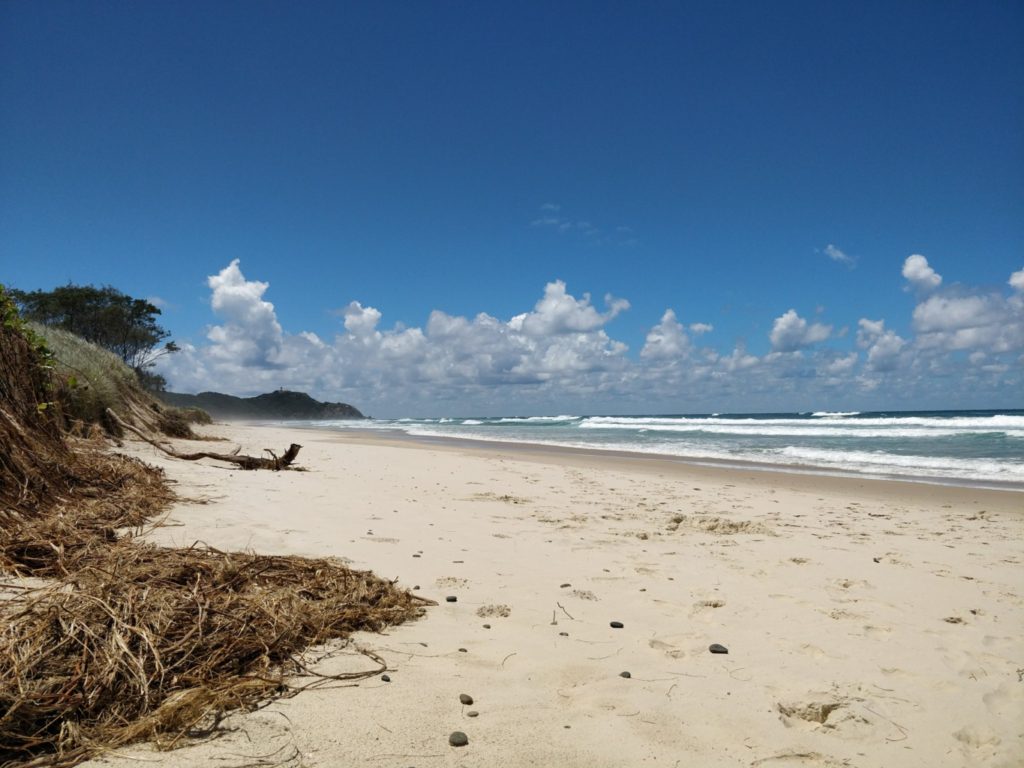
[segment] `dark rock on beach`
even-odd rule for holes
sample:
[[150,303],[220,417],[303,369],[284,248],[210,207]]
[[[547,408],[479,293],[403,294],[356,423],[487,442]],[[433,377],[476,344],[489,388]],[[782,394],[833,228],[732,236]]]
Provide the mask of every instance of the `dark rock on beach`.
[[716,643],[709,646],[709,651],[713,654],[728,654],[729,652],[727,648],[720,644]]
[[449,745],[456,747],[460,747],[468,745],[469,742],[468,737],[465,733],[457,731],[451,733],[449,737]]
[[459,695],[460,702],[464,705],[473,705],[474,701],[473,697],[464,693]]

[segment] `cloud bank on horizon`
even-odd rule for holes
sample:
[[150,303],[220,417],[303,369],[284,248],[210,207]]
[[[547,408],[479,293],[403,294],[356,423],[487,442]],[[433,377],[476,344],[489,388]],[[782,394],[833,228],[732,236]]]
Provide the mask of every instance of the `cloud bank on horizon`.
[[670,307],[649,331],[637,355],[610,335],[607,326],[631,305],[628,300],[606,295],[600,308],[587,293],[575,298],[561,279],[549,282],[533,308],[503,321],[484,312],[470,318],[433,310],[423,327],[382,327],[383,312],[354,300],[337,312],[343,326],[331,340],[312,332],[286,332],[267,294],[270,284],[245,277],[238,258],[207,280],[211,307],[219,322],[208,328],[206,344],[183,344],[181,353],[163,359],[160,369],[175,391],[219,390],[247,396],[280,387],[307,391],[321,399],[344,400],[376,415],[483,415],[554,411],[603,412],[791,411],[812,408],[902,408],[1018,406],[1024,382],[1024,268],[1008,276],[1009,290],[960,285],[946,286],[924,255],[907,256],[901,273],[916,300],[908,339],[887,327],[887,318],[858,318],[852,338],[832,324],[808,320],[791,307],[774,319],[769,333],[770,351],[758,356],[737,345],[727,353],[697,342],[713,332],[713,325],[697,318],[684,323]]

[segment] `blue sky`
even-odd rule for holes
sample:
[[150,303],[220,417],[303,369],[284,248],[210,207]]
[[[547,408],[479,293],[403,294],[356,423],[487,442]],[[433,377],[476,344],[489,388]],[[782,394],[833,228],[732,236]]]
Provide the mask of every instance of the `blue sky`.
[[24,288],[98,282],[161,301],[165,324],[186,349],[163,368],[174,389],[254,393],[282,385],[352,402],[380,415],[576,411],[598,412],[1024,406],[1024,288],[1010,282],[1024,266],[1024,10],[1020,3],[497,3],[15,2],[0,4],[0,281]]

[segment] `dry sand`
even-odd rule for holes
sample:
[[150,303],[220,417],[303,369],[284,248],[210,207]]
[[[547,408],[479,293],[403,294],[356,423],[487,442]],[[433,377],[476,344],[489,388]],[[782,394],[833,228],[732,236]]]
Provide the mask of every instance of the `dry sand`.
[[[217,425],[248,454],[301,441],[303,473],[246,472],[169,460],[141,443],[130,451],[167,468],[183,498],[153,540],[183,546],[199,540],[218,548],[344,558],[439,601],[422,620],[354,639],[387,658],[390,680],[312,691],[227,720],[224,735],[165,754],[140,745],[88,765],[225,766],[260,765],[428,767],[452,766],[1022,766],[1024,760],[1024,495],[1010,492],[696,467],[672,461],[517,448],[456,447],[322,431]],[[317,667],[327,674],[366,663],[358,654],[342,651]],[[468,747],[448,746],[453,730],[468,735]],[[728,647],[728,655],[708,653],[712,642]]]

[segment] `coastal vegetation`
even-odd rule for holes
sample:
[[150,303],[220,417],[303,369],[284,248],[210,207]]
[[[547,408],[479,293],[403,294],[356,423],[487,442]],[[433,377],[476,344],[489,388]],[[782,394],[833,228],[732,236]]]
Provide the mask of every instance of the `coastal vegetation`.
[[[305,649],[364,629],[375,630],[416,617],[429,603],[368,572],[353,571],[335,560],[257,555],[196,546],[176,549],[156,546],[143,538],[176,498],[162,470],[112,451],[103,430],[79,417],[107,404],[119,419],[138,427],[151,412],[124,365],[51,329],[26,325],[0,286],[0,666],[0,766],[71,766],[114,747],[149,738],[162,748],[173,748],[190,735],[212,732],[226,712],[301,691],[288,675],[308,671],[301,657]],[[365,650],[374,665],[366,671],[315,680],[357,679],[383,672],[384,660]]]
[[63,330],[112,352],[134,371],[147,389],[162,389],[165,383],[162,377],[151,370],[156,360],[165,355],[178,351],[177,344],[168,340],[170,333],[156,322],[161,310],[149,301],[132,297],[111,286],[74,285],[70,284],[49,291],[37,290],[28,292],[12,289],[8,292],[23,318],[51,328]]

